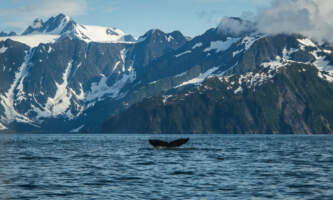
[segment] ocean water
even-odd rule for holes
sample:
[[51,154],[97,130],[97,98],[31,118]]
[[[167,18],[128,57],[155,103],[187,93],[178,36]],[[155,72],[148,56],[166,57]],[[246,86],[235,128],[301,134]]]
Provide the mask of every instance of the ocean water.
[[[231,199],[310,199],[329,200],[333,199],[333,136],[253,135],[67,135],[63,134],[55,135],[0,135],[0,199],[10,200],[19,199],[71,199],[75,200],[94,199]],[[180,137],[190,137],[190,141],[181,148],[174,149],[156,150],[147,143],[149,138],[171,140]]]

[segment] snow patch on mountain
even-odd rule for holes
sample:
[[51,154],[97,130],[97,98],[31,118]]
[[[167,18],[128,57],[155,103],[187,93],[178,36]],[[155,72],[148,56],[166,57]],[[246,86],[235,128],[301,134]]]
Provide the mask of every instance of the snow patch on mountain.
[[276,59],[271,61],[262,63],[261,66],[262,67],[266,68],[275,69],[275,70],[285,66],[281,61],[281,59],[278,55],[276,58]]
[[315,58],[316,60],[312,63],[318,70],[318,77],[327,81],[332,82],[333,82],[333,66],[328,63],[331,63],[327,60],[326,56],[320,55],[318,54],[322,51],[317,50],[315,51],[313,51],[312,54]]
[[331,74],[326,73],[322,71],[319,71],[318,73],[318,77],[325,80],[329,82],[333,82],[333,75]]
[[110,27],[97,26],[87,25],[77,25],[75,26],[75,30],[74,32],[77,37],[87,42],[109,43],[119,43],[117,42],[124,43],[132,43],[132,41],[127,41],[125,37],[127,34],[122,31],[119,29],[114,28]]
[[126,84],[129,83],[133,82],[136,78],[136,73],[134,70],[127,73],[122,74],[122,77],[113,84],[112,86],[108,86],[107,82],[108,78],[105,75],[101,74],[101,78],[99,82],[97,83],[92,83],[90,91],[85,97],[85,101],[90,102],[96,100],[104,100],[102,99],[106,96],[112,97],[110,98],[115,98],[119,97],[121,91]]
[[330,62],[327,59],[326,61],[326,56],[319,55],[319,53],[322,51],[316,50],[318,51],[314,51],[310,53],[315,57],[316,60],[313,63],[313,64],[319,71],[323,71],[328,72],[333,74],[333,66],[329,65]]
[[80,93],[78,94],[71,88],[69,88],[71,92],[75,97],[77,100],[84,100],[85,96],[85,94],[83,88],[82,83],[79,83],[80,89]]
[[177,56],[177,58],[182,56],[186,54],[188,54],[192,52],[191,50],[188,50],[179,54],[175,55],[176,58]]
[[330,62],[325,54],[331,54],[332,52],[331,50],[323,49],[316,45],[317,44],[310,39],[306,38],[302,39],[297,39],[297,40],[299,43],[299,47],[301,50],[305,50],[305,47],[311,47],[316,49],[310,52],[310,54],[316,59],[311,63],[304,63],[307,64],[311,64],[317,68],[319,70],[318,75],[321,78],[328,81],[332,82],[333,80],[333,66],[329,64],[331,63]]
[[[254,73],[255,72],[249,72],[244,75],[240,75],[239,81],[239,85],[242,86],[244,85],[249,88],[255,88],[262,85],[265,82],[273,78],[279,70],[280,68],[285,67],[290,63],[296,63],[296,61],[291,60],[290,56],[295,52],[299,51],[299,49],[289,48],[291,49],[284,48],[282,52],[282,57],[278,56],[273,60],[267,62],[263,62],[260,66],[264,68],[268,68],[269,70],[265,72],[263,71],[258,72]],[[302,64],[311,64],[319,70],[318,75],[321,78],[328,81],[333,82],[333,66],[329,65],[329,61],[326,60],[326,56],[321,54],[323,51],[318,48],[311,40],[307,39],[302,39],[304,40],[299,40],[300,44],[300,49],[302,49],[306,46],[314,47],[318,49],[317,50],[310,52],[315,58],[315,61]],[[242,91],[238,88],[233,92],[236,94]],[[302,71],[305,72],[304,68]]]
[[0,48],[0,54],[2,54],[6,52],[8,48],[4,46]]
[[166,37],[166,39],[169,43],[170,42],[175,39],[170,35]]
[[[234,90],[234,94],[238,94],[243,92],[244,86],[251,90],[251,88],[255,90],[255,88],[262,85],[266,82],[273,79],[280,69],[287,66],[290,62],[295,62],[291,60],[290,59],[290,55],[298,51],[298,49],[289,48],[291,49],[284,48],[282,52],[282,57],[278,56],[276,56],[274,60],[269,61],[261,63],[259,70],[260,71],[254,72],[248,72],[244,75],[240,75],[238,79],[238,87]],[[229,82],[229,77],[219,77],[220,80],[223,80]],[[229,87],[227,88],[229,89],[234,88],[231,86],[236,85],[234,82],[231,82]],[[264,70],[264,69],[268,69],[269,70]]]
[[299,47],[301,50],[305,50],[305,47],[311,47],[316,49],[310,52],[310,54],[316,59],[311,63],[304,63],[307,64],[311,64],[317,68],[319,72],[318,73],[318,77],[328,81],[333,82],[333,67],[330,63],[325,54],[331,54],[332,52],[331,50],[323,49],[322,49],[316,45],[316,43],[311,40],[307,38],[303,38],[305,39],[297,39],[297,40],[299,43]]
[[49,97],[46,104],[45,109],[46,107],[47,114],[46,116],[44,115],[43,117],[56,116],[64,114],[70,106],[71,104],[71,99],[72,95],[68,88],[68,83],[69,75],[71,71],[72,67],[72,62],[74,61],[70,61],[68,64],[62,77],[63,81],[61,84],[57,83],[58,82],[55,83],[57,88],[55,96],[52,98]]
[[80,115],[83,111],[83,106],[81,106],[75,101],[79,100],[83,100],[85,95],[81,83],[80,84],[80,94],[77,94],[73,89],[68,87],[69,76],[73,67],[73,61],[70,61],[67,66],[62,76],[62,83],[55,83],[57,88],[56,92],[54,97],[49,97],[46,102],[45,106],[41,105],[33,95],[35,105],[31,104],[31,111],[35,112],[36,114],[35,120],[38,122],[42,122],[39,120],[42,118],[46,118],[63,116],[68,119],[72,119],[75,117],[70,108],[73,104],[78,112],[76,116]]
[[69,131],[69,132],[74,133],[78,133],[83,127],[84,129],[84,125],[82,125],[78,127]]
[[215,50],[217,54],[218,52],[227,50],[231,45],[239,41],[241,39],[239,38],[232,38],[228,37],[225,41],[212,41],[210,44],[210,46],[204,49],[204,52],[208,52],[214,50]]
[[127,52],[126,48],[122,49],[120,52],[120,56],[122,63],[122,72],[125,72],[125,68],[126,58]]
[[155,84],[159,81],[153,81],[148,83],[151,85]]
[[[244,89],[245,88],[252,89],[255,91],[256,87],[262,86],[265,82],[272,80],[277,73],[279,68],[286,65],[278,64],[279,59],[278,57],[275,61],[263,63],[261,66],[262,68],[258,70],[260,71],[254,72],[248,72],[245,74],[239,75],[237,79],[232,79],[232,77],[237,77],[237,75],[222,76],[218,77],[220,81],[224,81],[230,84],[227,88],[227,90],[229,90],[234,89],[233,93],[236,94],[234,95],[243,93]],[[268,66],[270,70],[265,70]]]
[[[16,87],[17,91],[16,97],[17,101],[27,100],[26,99],[26,95],[24,91],[24,86],[23,82],[26,77],[27,77],[29,73],[27,69],[28,67],[28,66],[24,68],[22,72],[21,77],[18,84],[17,89]],[[29,61],[27,61],[26,65],[29,65],[30,58],[29,57]]]
[[282,52],[283,58],[285,60],[290,61],[290,56],[294,53],[298,52],[299,51],[298,49],[290,48],[291,49],[284,48]]
[[238,81],[239,85],[241,85],[245,84],[246,87],[251,88],[255,88],[259,86],[263,85],[264,82],[272,79],[275,75],[273,71],[268,71],[270,72],[259,72],[257,73],[249,72],[244,75],[241,75]]
[[266,35],[258,34],[252,34],[254,35],[247,36],[243,38],[241,44],[243,44],[245,46],[245,50],[247,50],[257,41],[265,36]]
[[298,49],[291,48],[287,49],[286,46],[282,51],[282,57],[278,56],[275,57],[275,59],[270,61],[261,63],[261,65],[259,66],[266,68],[270,68],[270,70],[275,70],[276,72],[279,68],[284,67],[289,63],[292,62],[296,62],[292,60],[290,60],[290,56],[294,53],[298,51]]
[[242,93],[243,91],[243,89],[240,85],[234,92],[234,94]]
[[239,49],[241,50],[237,50],[233,52],[233,57],[234,57],[243,52],[245,50],[243,49]]
[[15,94],[15,90],[18,85],[27,74],[27,69],[31,56],[31,51],[27,52],[23,62],[16,73],[15,72],[15,76],[14,80],[9,89],[4,95],[0,95],[0,102],[4,109],[4,113],[1,117],[2,121],[8,123],[13,122],[14,120],[25,123],[33,123],[30,119],[23,115],[17,112],[15,108],[15,99],[16,101]]
[[51,48],[53,47],[49,46],[47,52],[49,55],[51,53],[53,49]]
[[195,49],[200,47],[204,44],[200,42],[198,43],[197,43],[191,48],[194,49]]
[[251,48],[252,45],[257,41],[262,38],[263,38],[264,35],[260,34],[254,34],[247,36],[243,37],[241,41],[239,46],[241,46],[241,49],[237,50],[233,52],[233,57],[234,57],[243,52],[246,51]]
[[169,98],[173,97],[173,95],[163,95],[163,99],[162,100],[163,104],[166,104]]
[[313,47],[317,47],[314,42],[307,38],[303,39],[297,39],[297,41],[301,44],[305,46]]
[[210,69],[203,73],[200,73],[199,76],[196,77],[190,80],[184,82],[180,84],[173,88],[177,88],[187,85],[192,84],[197,85],[201,83],[208,77],[213,74],[217,69],[218,71],[218,67],[214,67]]
[[96,99],[101,100],[101,99],[104,95],[108,93],[109,86],[107,84],[107,78],[104,74],[100,74],[101,78],[98,83],[92,83],[90,91],[86,96],[85,100],[88,101],[92,101]]
[[0,122],[0,130],[4,130],[9,129],[7,127]]
[[0,37],[0,41],[5,41],[8,39],[22,43],[32,48],[39,46],[41,44],[53,43],[61,36],[57,35],[41,34],[32,35],[16,36],[4,37]]
[[178,74],[174,76],[176,78],[181,77],[187,74],[187,71],[184,72],[179,74]]
[[117,61],[113,67],[112,71],[115,71],[118,67],[121,62],[119,61]]
[[290,60],[290,55],[298,51],[297,49],[289,48],[291,49],[284,48],[282,51],[282,57],[278,56],[275,57],[275,59],[270,61],[261,63],[261,65],[260,66],[264,68],[269,68],[269,72],[274,71],[278,71],[280,68],[285,67],[291,62],[296,62],[292,60]]
[[332,51],[331,50],[323,49],[322,50],[323,52],[327,54],[332,54]]

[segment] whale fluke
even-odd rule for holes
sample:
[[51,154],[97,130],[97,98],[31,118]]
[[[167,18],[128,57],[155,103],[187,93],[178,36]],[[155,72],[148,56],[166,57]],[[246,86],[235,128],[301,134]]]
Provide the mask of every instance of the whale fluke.
[[188,142],[189,138],[183,138],[179,139],[169,142],[164,141],[160,140],[154,140],[150,139],[149,142],[150,144],[156,148],[173,148],[178,147]]

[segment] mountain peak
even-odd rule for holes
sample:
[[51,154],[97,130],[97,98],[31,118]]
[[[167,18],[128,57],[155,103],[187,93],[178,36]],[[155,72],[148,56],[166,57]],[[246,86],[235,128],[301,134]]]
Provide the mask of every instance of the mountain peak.
[[62,19],[65,18],[70,18],[70,17],[62,13],[60,13],[55,17],[58,18]]
[[162,40],[166,40],[169,42],[174,39],[179,40],[186,40],[183,34],[179,31],[174,31],[170,33],[166,33],[159,29],[152,29],[148,31],[142,36],[140,36],[137,42],[142,42],[148,39],[156,41],[162,39]]
[[31,26],[32,28],[37,29],[42,27],[44,23],[42,19],[38,18],[36,18],[33,22],[33,24]]
[[159,29],[152,29],[148,31],[144,34],[148,36],[153,35],[162,35],[166,34],[166,33]]
[[93,41],[96,42],[134,42],[135,38],[132,35],[124,33],[124,32],[118,29],[110,27],[95,26],[89,25],[81,25],[77,23],[72,19],[68,16],[62,13],[61,13],[56,16],[51,17],[45,22],[41,19],[35,19],[33,22],[22,34],[23,35],[43,34],[50,35],[58,35],[62,38],[68,37],[73,38],[77,38],[84,41],[89,42]]
[[163,36],[167,34],[165,33],[159,29],[152,29],[150,30],[149,30],[143,35],[138,38],[137,42],[142,42],[148,40],[146,39],[150,39],[154,36],[157,37],[155,36],[160,36],[164,35]]
[[182,33],[180,31],[176,30],[177,31],[174,31],[170,33],[169,34],[169,35],[177,37],[180,36],[184,37]]
[[58,14],[55,18],[54,16],[54,21],[52,22],[55,22],[59,24],[62,23],[67,23],[71,21],[73,22],[73,20],[68,16],[62,13]]
[[17,34],[16,33],[12,31],[10,33],[2,32],[4,31],[0,32],[0,37],[9,36],[16,36]]
[[65,32],[76,24],[70,17],[64,14],[60,13],[60,14],[54,17],[51,17],[44,23],[42,19],[36,18],[33,22],[22,34],[23,35],[36,34],[44,33],[53,34],[60,34]]

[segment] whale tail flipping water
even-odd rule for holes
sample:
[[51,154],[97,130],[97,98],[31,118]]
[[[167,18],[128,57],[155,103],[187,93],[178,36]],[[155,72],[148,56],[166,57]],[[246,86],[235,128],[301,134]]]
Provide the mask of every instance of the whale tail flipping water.
[[159,140],[154,140],[150,139],[149,142],[150,144],[156,148],[173,148],[178,147],[188,142],[189,138],[180,138],[182,139],[178,139],[170,142]]

